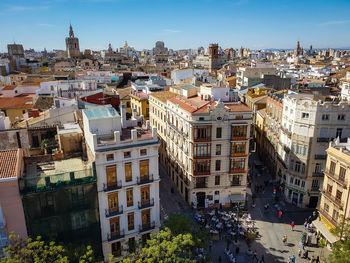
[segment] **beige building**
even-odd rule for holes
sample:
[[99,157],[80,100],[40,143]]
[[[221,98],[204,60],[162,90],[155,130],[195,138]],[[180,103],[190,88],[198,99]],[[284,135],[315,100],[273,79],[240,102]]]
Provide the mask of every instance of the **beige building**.
[[157,92],[151,93],[149,97],[150,117],[150,123],[152,127],[156,127],[158,132],[158,136],[160,140],[161,144],[159,148],[159,159],[162,165],[165,167],[167,163],[167,154],[166,150],[167,146],[166,142],[167,114],[166,115],[167,109],[167,100],[171,98],[176,96],[176,94],[168,91],[163,91],[161,92]]
[[249,144],[249,138],[251,122],[251,111],[247,106],[238,102],[223,101],[220,96],[206,100],[201,92],[196,96],[179,95],[167,100],[167,122],[166,139],[168,159],[168,173],[186,201],[195,207],[226,206],[244,202],[246,197],[246,180],[248,168]]
[[322,236],[331,244],[339,240],[339,237],[332,234],[330,230],[338,226],[344,218],[350,218],[350,203],[349,199],[350,191],[350,139],[345,143],[341,143],[337,138],[334,142],[330,142],[329,148],[327,150],[327,159],[326,166],[324,170],[325,175],[323,184],[322,193],[320,204],[318,209],[321,220],[315,221],[315,225]]

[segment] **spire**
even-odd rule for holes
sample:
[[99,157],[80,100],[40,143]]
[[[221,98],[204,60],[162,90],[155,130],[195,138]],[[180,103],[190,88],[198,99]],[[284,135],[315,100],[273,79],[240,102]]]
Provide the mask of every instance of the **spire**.
[[71,23],[70,25],[69,36],[70,38],[74,38],[74,34]]
[[297,49],[301,48],[300,47],[300,43],[301,42],[297,41]]

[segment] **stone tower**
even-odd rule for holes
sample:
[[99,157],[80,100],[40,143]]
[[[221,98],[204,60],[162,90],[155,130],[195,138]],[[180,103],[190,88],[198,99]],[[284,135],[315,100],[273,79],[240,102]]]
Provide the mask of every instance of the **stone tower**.
[[66,37],[66,50],[68,58],[76,58],[80,57],[81,53],[80,55],[79,40],[79,39],[74,36],[74,33],[71,25],[70,24],[69,37]]
[[210,44],[209,47],[209,71],[210,73],[215,72],[218,68],[218,44]]

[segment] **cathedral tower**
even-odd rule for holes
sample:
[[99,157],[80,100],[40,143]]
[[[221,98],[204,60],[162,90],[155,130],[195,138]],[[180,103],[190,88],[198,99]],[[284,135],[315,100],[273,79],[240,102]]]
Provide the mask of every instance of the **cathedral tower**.
[[66,50],[68,58],[76,58],[80,57],[81,53],[80,55],[79,40],[79,39],[74,36],[74,33],[71,25],[70,24],[69,37],[66,37]]

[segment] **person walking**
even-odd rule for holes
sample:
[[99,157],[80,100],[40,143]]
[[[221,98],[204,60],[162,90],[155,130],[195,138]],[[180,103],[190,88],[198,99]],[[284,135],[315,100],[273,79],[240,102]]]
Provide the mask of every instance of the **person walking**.
[[302,255],[302,250],[300,248],[298,251],[298,256],[301,257]]
[[280,209],[278,213],[279,218],[283,217],[282,216],[282,211]]
[[290,225],[291,225],[291,231],[294,231],[294,228],[295,224],[293,220]]
[[285,234],[283,237],[283,241],[282,239],[284,245],[286,245],[287,241],[287,236]]
[[261,258],[260,263],[265,263],[264,259],[264,255],[262,255]]
[[236,257],[239,253],[239,249],[240,250],[238,246],[236,248]]

